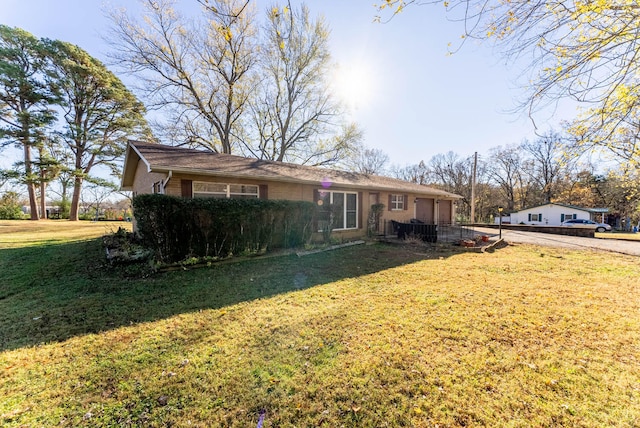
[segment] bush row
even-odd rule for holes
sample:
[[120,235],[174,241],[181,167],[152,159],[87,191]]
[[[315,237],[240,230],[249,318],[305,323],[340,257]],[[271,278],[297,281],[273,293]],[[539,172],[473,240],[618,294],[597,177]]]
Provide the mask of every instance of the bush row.
[[315,205],[309,202],[248,199],[208,199],[200,198],[188,199],[156,194],[144,194],[133,198],[134,213],[137,223],[137,229],[143,244],[154,251],[157,260],[164,263],[176,262],[192,257],[226,257],[232,255],[263,252],[273,249],[298,247],[310,241],[315,213]]

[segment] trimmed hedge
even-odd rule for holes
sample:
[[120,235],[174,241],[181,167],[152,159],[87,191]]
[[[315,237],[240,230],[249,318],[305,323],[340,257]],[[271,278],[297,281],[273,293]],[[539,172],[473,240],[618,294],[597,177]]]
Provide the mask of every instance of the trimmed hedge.
[[137,229],[143,244],[154,251],[157,260],[164,263],[170,263],[184,260],[191,257],[210,257],[219,258],[241,254],[262,252],[280,248],[289,248],[302,246],[310,240],[316,208],[312,202],[247,199],[213,199],[197,198],[189,199],[157,194],[142,194],[133,199],[134,214],[137,222]]

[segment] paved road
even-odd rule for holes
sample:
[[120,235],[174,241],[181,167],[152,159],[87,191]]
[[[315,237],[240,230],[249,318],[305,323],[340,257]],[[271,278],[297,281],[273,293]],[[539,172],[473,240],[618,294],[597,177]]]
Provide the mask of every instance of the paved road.
[[[577,249],[589,249],[606,251],[636,256],[640,256],[640,241],[629,241],[610,239],[589,238],[530,232],[507,230],[502,229],[502,237],[508,242],[530,244]],[[495,239],[498,237],[498,230],[489,228],[479,228],[475,227],[475,232],[485,234]]]

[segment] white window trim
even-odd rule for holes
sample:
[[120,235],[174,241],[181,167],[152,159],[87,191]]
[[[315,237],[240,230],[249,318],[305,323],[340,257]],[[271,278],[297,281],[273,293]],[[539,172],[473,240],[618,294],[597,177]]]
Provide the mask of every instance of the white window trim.
[[404,206],[404,195],[402,194],[391,194],[391,211],[404,211],[405,207]]
[[[330,190],[320,189],[316,191],[318,191],[320,195],[328,193],[330,196],[330,204],[333,204],[333,197],[334,193],[340,193],[345,195],[344,201],[343,216],[343,226],[345,226],[347,221],[347,195],[355,195],[356,206],[355,215],[355,227],[337,227],[332,229],[336,231],[351,230],[357,230],[359,226],[359,214],[360,210],[358,196],[358,192],[335,190],[337,191]],[[321,232],[321,230],[318,231]]]
[[[253,184],[227,183],[213,182],[194,181],[192,185],[192,197],[195,197],[196,193],[204,194],[217,195],[225,195],[225,198],[229,199],[233,196],[251,196],[255,195],[256,200],[260,198],[260,186]],[[212,184],[223,185],[227,188],[225,192],[212,192],[200,191],[196,192],[195,187],[196,184]],[[231,186],[254,186],[256,189],[256,193],[243,193],[231,192]]]
[[153,183],[152,188],[152,193],[155,194],[165,194],[165,187],[163,181],[161,180],[162,181],[155,182]]

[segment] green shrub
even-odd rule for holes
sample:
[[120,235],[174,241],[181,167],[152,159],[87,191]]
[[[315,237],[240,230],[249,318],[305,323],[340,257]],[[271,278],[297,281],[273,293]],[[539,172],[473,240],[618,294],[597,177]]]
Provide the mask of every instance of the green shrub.
[[289,248],[302,246],[310,239],[315,211],[315,205],[309,202],[248,199],[207,199],[201,198],[187,199],[164,195],[145,194],[134,197],[133,204],[138,232],[144,244],[154,251],[157,260],[167,263],[183,260],[189,257],[224,257],[241,254],[254,254],[278,248]]
[[11,191],[7,191],[0,198],[0,220],[8,220],[23,219],[24,215],[22,211],[19,199],[19,195],[15,192]]

